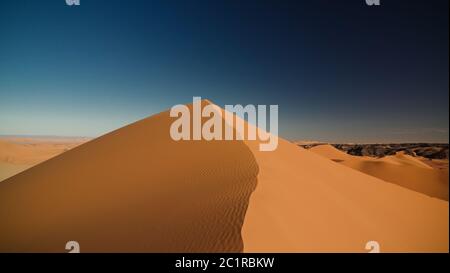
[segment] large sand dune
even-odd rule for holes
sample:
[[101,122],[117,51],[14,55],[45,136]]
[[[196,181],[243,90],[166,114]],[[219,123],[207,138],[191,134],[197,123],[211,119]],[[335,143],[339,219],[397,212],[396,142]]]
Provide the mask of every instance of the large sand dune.
[[309,149],[312,151],[334,161],[357,170],[371,175],[392,183],[435,197],[448,201],[449,191],[448,168],[444,169],[434,168],[424,162],[425,160],[430,161],[426,159],[421,160],[417,157],[413,157],[400,152],[395,155],[381,158],[377,158],[361,156],[353,156],[345,153],[337,149],[330,145],[319,145]]
[[75,240],[79,243],[82,252],[241,252],[243,248],[241,229],[250,194],[255,188],[258,168],[252,153],[242,141],[172,141],[168,131],[172,121],[167,111],[125,127],[82,145],[0,183],[0,251],[27,252],[63,252],[67,241]]
[[65,242],[72,240],[79,241],[82,252],[213,252],[218,251],[229,252],[366,252],[365,243],[372,240],[379,242],[382,251],[437,252],[448,252],[449,212],[447,202],[392,184],[339,164],[281,139],[275,152],[260,152],[258,141],[174,141],[169,138],[169,127],[172,119],[164,112],[125,127],[75,148],[0,183],[0,251],[50,251],[57,252],[64,251]]

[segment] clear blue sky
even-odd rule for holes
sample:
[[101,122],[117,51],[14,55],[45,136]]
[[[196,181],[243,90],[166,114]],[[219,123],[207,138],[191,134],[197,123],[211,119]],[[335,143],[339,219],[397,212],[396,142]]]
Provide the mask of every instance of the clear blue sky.
[[168,108],[175,104],[191,102],[194,95],[208,98],[218,104],[278,104],[280,111],[280,135],[290,139],[310,139],[340,142],[390,142],[413,141],[448,142],[449,57],[448,0],[416,1],[411,0],[383,1],[381,7],[367,7],[364,0],[251,1],[143,0],[124,1],[114,0],[81,0],[81,7],[68,7],[63,0],[37,1],[5,0],[0,2],[0,134],[86,136],[97,136]]

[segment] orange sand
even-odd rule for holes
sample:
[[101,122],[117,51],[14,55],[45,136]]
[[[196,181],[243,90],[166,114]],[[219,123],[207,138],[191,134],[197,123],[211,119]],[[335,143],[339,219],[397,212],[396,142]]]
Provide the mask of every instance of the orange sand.
[[27,169],[46,160],[73,148],[87,141],[87,138],[38,138],[10,137],[0,139],[0,181],[10,177]]
[[312,148],[310,150],[327,158],[356,170],[360,171],[406,188],[448,201],[449,191],[448,168],[435,168],[426,163],[428,160],[410,156],[401,152],[391,156],[387,156],[379,159],[371,157],[353,156],[339,150],[330,145],[320,145]]
[[382,252],[448,252],[449,211],[448,202],[433,198],[383,181],[333,162],[284,140],[280,139],[278,149],[272,153],[258,152],[257,142],[247,142],[259,165],[258,185],[251,197],[242,232],[246,252],[366,252],[365,243],[372,240],[379,242]]
[[242,252],[243,242],[240,233],[250,194],[255,188],[258,168],[251,152],[242,141],[173,141],[169,134],[169,128],[173,120],[167,111],[124,127],[64,153],[0,183],[0,252],[65,252],[64,247],[67,241],[76,240],[82,252]]
[[366,242],[374,240],[379,242],[382,252],[448,252],[449,216],[448,202],[431,197],[379,179],[339,164],[280,138],[278,148],[273,152],[259,152],[259,141],[171,141],[169,134],[169,127],[173,119],[165,112],[122,128],[64,153],[0,183],[0,252],[64,252],[65,243],[72,240],[79,241],[82,252],[254,252],[365,252]]

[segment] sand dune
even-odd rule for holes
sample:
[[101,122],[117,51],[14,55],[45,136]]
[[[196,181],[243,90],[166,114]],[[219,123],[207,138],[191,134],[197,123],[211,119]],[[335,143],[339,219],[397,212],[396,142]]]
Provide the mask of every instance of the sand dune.
[[[389,183],[338,164],[304,149],[279,137],[278,149],[273,152],[260,152],[259,147],[260,141],[245,141],[254,155],[259,166],[258,185],[252,194],[242,230],[245,252],[366,252],[366,243],[373,240],[379,242],[382,252],[448,252],[449,234],[449,213],[448,202],[436,199]],[[413,165],[422,164],[414,161]],[[402,156],[396,161],[402,161]]]
[[353,156],[345,153],[337,149],[330,145],[320,145],[309,149],[316,153],[334,161],[357,170],[409,189],[448,201],[449,195],[449,191],[448,168],[444,169],[434,168],[424,162],[430,160],[421,159],[407,155],[402,151],[393,156],[388,156],[381,158],[377,158],[361,156]]
[[8,138],[4,139],[0,139],[0,162],[5,162],[13,164],[23,164],[34,165],[75,147],[87,141],[87,139],[76,138],[72,139],[67,138],[63,140],[53,139],[27,138]]
[[240,252],[244,248],[240,232],[250,194],[255,188],[258,168],[251,152],[242,141],[174,141],[170,138],[169,129],[172,119],[167,111],[125,127],[82,145],[0,183],[0,251],[27,252],[64,252],[66,242],[72,240],[79,242],[82,252]]
[[0,162],[0,182],[21,172],[24,171],[29,168],[33,166],[32,165],[24,164],[13,164],[4,162]]
[[167,111],[127,126],[73,149],[0,183],[0,251],[28,252],[62,252],[67,241],[78,240],[82,252],[287,252],[366,252],[365,243],[374,239],[379,242],[382,252],[398,251],[407,252],[448,252],[449,211],[447,202],[395,185],[339,164],[280,138],[277,151],[271,152],[259,152],[259,141],[172,141],[168,133],[171,120]]
[[382,252],[448,252],[449,211],[447,202],[424,195],[383,181],[333,162],[280,138],[278,149],[272,153],[259,152],[255,142],[247,142],[255,156],[259,166],[258,185],[251,197],[242,232],[246,252],[365,252],[365,243],[371,240],[379,242]]
[[87,141],[87,138],[46,138],[16,137],[0,138],[0,181],[12,176],[48,159],[60,154],[77,146]]

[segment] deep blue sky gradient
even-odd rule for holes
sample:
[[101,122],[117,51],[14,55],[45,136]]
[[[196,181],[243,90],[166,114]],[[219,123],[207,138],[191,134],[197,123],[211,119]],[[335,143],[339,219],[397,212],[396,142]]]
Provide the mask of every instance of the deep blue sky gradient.
[[448,142],[449,57],[448,0],[384,0],[379,8],[366,6],[364,0],[308,0],[304,1],[172,0],[81,0],[81,7],[68,7],[63,0],[38,1],[4,0],[0,2],[0,134],[15,134],[97,136],[178,104],[191,102],[194,95],[208,98],[218,104],[278,104],[280,111],[280,135],[290,139],[311,139],[336,142],[390,142],[413,141]]

